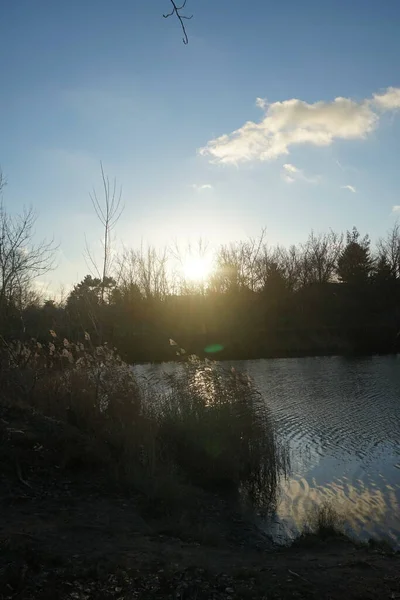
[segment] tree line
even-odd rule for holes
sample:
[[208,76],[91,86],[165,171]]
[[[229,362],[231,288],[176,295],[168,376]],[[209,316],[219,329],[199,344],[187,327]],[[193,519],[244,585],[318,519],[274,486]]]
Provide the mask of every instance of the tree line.
[[[398,350],[400,277],[400,226],[397,222],[388,233],[373,246],[368,235],[362,235],[355,226],[344,234],[331,231],[324,233],[311,232],[305,242],[288,247],[268,245],[265,231],[255,238],[223,245],[214,251],[212,270],[207,278],[195,282],[186,277],[182,266],[186,256],[176,248],[159,249],[152,247],[126,248],[114,255],[112,233],[122,212],[121,193],[102,171],[102,196],[92,193],[92,204],[103,229],[103,257],[98,265],[87,246],[86,251],[92,271],[61,300],[43,299],[33,292],[33,280],[53,267],[55,246],[52,241],[34,242],[35,214],[31,209],[13,218],[2,203],[0,209],[0,331],[4,339],[26,338],[47,339],[51,329],[59,336],[77,340],[88,333],[94,341],[112,344],[130,361],[182,358],[183,351],[223,358],[238,358],[328,353],[389,352]],[[207,246],[201,241],[196,248],[187,248],[186,254],[205,255]]]

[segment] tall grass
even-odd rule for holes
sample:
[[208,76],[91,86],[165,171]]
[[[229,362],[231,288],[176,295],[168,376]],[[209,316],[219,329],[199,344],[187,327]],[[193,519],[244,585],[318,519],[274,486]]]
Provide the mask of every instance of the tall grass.
[[160,436],[173,460],[193,482],[207,488],[231,491],[236,490],[263,509],[274,507],[280,473],[286,469],[286,455],[283,448],[279,447],[265,403],[249,378],[235,369],[227,369],[218,364],[194,359],[185,364],[182,369],[167,377],[169,389],[162,399],[159,410]]
[[93,347],[88,338],[84,345],[61,340],[52,332],[53,338],[45,346],[33,340],[28,344],[1,344],[0,355],[3,388],[10,398],[21,398],[45,414],[70,423],[99,442],[100,458],[118,480],[142,489],[169,478],[169,484],[184,482],[209,490],[239,494],[265,511],[272,509],[276,502],[279,479],[287,464],[284,450],[279,447],[266,406],[249,378],[234,369],[226,369],[218,364],[193,358],[184,363],[171,375],[165,375],[161,382],[137,380],[131,367],[123,362],[115,351],[106,346]]
[[302,533],[298,539],[300,543],[306,541],[311,543],[316,540],[324,540],[334,538],[345,537],[344,517],[329,503],[327,502],[316,507],[308,513],[305,522]]

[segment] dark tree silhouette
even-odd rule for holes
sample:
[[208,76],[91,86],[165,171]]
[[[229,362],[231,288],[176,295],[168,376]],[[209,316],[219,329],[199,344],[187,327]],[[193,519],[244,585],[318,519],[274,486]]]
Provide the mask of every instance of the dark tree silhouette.
[[343,235],[339,235],[331,231],[326,234],[316,234],[312,231],[306,243],[303,247],[303,261],[304,279],[306,283],[327,283],[333,279],[337,266],[338,259],[343,248]]
[[339,279],[343,282],[348,283],[361,283],[367,281],[372,272],[373,262],[370,251],[370,240],[368,234],[364,238],[360,238],[360,234],[355,226],[352,231],[347,233],[346,245],[343,251],[338,258],[338,265],[337,270]]
[[380,284],[387,282],[393,281],[396,279],[396,275],[386,256],[384,255],[380,255],[376,262],[373,274],[375,281]]

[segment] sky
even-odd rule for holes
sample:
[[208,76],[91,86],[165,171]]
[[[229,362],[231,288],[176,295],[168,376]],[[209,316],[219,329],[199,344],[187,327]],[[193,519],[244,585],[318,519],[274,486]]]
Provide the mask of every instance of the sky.
[[400,67],[400,2],[396,0],[287,0],[283,3],[266,0],[188,0],[183,14],[194,16],[185,22],[190,43],[184,46],[178,19],[161,16],[170,10],[170,0],[69,0],[4,0],[0,25],[0,164],[8,182],[3,198],[9,212],[16,213],[25,205],[32,205],[38,213],[36,238],[54,237],[59,245],[57,270],[47,276],[46,281],[53,289],[63,282],[69,287],[89,272],[84,260],[85,236],[95,256],[100,249],[101,229],[91,207],[90,192],[101,187],[100,160],[111,179],[115,177],[121,188],[125,209],[117,228],[118,245],[185,243],[203,237],[212,246],[257,235],[265,226],[269,243],[286,245],[303,241],[311,229],[344,231],[355,226],[375,239],[384,234],[400,215]]

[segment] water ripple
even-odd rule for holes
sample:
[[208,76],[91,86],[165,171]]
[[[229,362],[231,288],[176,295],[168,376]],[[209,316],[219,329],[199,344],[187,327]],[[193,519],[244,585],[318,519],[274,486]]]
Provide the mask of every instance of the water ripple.
[[[281,499],[274,525],[277,538],[294,536],[301,530],[308,513],[323,502],[329,502],[344,515],[346,525],[351,532],[362,539],[371,537],[386,538],[400,547],[400,364],[398,357],[369,357],[358,359],[332,357],[243,361],[235,361],[227,364],[248,372],[255,382],[270,410],[279,438],[287,444],[290,454],[292,471],[290,479],[282,482]],[[144,373],[154,372],[154,367],[137,367]],[[175,369],[177,365],[168,365],[167,370]]]
[[324,502],[329,502],[344,515],[345,524],[351,532],[362,539],[371,537],[386,538],[400,547],[400,464],[398,458],[400,454],[400,365],[397,357],[378,357],[355,359],[334,357],[249,361],[237,365],[246,369],[255,381],[271,411],[279,437],[288,444],[292,461],[292,477],[282,485],[282,494],[275,525],[278,532],[277,537],[293,536],[301,530],[310,510]]

